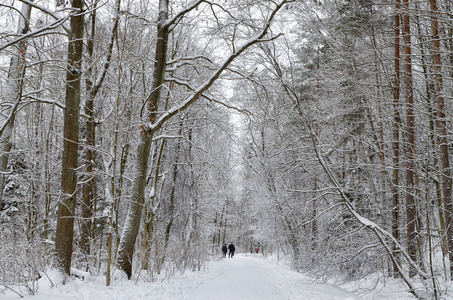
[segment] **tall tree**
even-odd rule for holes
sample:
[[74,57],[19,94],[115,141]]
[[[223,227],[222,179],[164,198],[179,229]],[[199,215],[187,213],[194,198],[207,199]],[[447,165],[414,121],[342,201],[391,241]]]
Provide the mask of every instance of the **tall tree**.
[[[415,126],[414,103],[414,98],[412,72],[412,66],[410,18],[409,0],[402,0],[403,11],[402,15],[403,21],[402,31],[404,44],[404,65],[406,108],[406,132],[407,136],[406,155],[406,225],[408,254],[412,261],[416,261],[417,244],[416,219],[415,194],[415,157],[416,153],[415,138]],[[411,269],[410,273],[413,277],[415,274],[413,269]]]
[[[133,184],[132,197],[134,201],[130,203],[123,233],[120,242],[117,259],[119,268],[125,272],[130,280],[132,273],[132,263],[135,247],[136,238],[138,234],[142,209],[144,201],[144,196],[148,170],[148,165],[152,140],[152,136],[144,126],[140,136],[140,142],[138,146],[137,161]],[[148,121],[152,123],[156,121],[159,102],[165,74],[167,59],[167,50],[169,30],[170,23],[166,23],[169,15],[169,0],[160,0],[159,5],[157,33],[157,41],[155,49],[155,61],[151,89],[151,93],[146,100],[147,108]]]
[[70,29],[68,37],[68,51],[66,71],[66,87],[64,117],[63,150],[63,155],[61,165],[62,169],[61,182],[61,197],[58,204],[58,214],[57,225],[55,235],[55,257],[54,266],[68,275],[70,274],[71,260],[73,248],[74,224],[74,220],[77,197],[76,196],[76,191],[78,177],[77,174],[79,129],[79,122],[81,91],[82,61],[84,28],[84,1],[80,0],[72,0],[72,7],[74,12],[70,19]]
[[96,123],[95,118],[95,99],[103,84],[108,70],[110,66],[112,57],[114,42],[116,37],[120,19],[119,14],[121,4],[121,0],[116,0],[114,10],[113,25],[110,33],[105,61],[98,75],[93,74],[94,50],[94,46],[96,30],[96,19],[97,0],[93,6],[94,8],[90,16],[90,32],[87,44],[87,54],[88,66],[86,84],[86,99],[84,107],[84,112],[87,117],[85,125],[85,139],[86,143],[85,154],[85,175],[83,187],[83,193],[81,233],[81,239],[80,241],[82,253],[86,256],[90,256],[90,242],[92,235],[92,228],[93,202],[96,197],[95,162]]
[[449,149],[447,135],[447,127],[443,89],[443,80],[442,76],[439,28],[439,24],[438,20],[439,12],[436,0],[430,0],[431,18],[432,48],[433,68],[436,100],[437,104],[437,114],[436,125],[439,136],[438,140],[441,160],[441,172],[443,197],[443,201],[446,212],[445,211],[445,216],[450,264],[450,276],[453,277],[453,226],[452,222],[453,218],[452,187],[452,183],[449,154]]
[[[400,148],[400,127],[401,119],[399,110],[400,108],[400,36],[401,32],[400,25],[400,1],[397,0],[395,5],[394,30],[394,71],[393,94],[393,134],[392,132],[393,139],[392,143],[393,159],[392,184],[392,234],[395,239],[399,241],[399,209],[400,205],[399,192],[399,174],[400,164],[399,160]],[[394,264],[398,262],[398,255],[396,245],[393,245],[393,248],[395,257]],[[394,276],[398,276],[398,268],[395,264],[393,267]]]

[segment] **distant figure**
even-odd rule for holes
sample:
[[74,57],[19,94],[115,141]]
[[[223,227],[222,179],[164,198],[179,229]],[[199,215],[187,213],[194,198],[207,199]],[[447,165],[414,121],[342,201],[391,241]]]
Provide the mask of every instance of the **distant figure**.
[[257,246],[255,249],[255,253],[258,253],[259,252],[259,248]]
[[229,246],[228,245],[229,254],[229,258],[233,258],[235,250],[235,247],[232,242],[231,242]]
[[253,247],[250,248],[250,253],[253,254]]
[[228,250],[227,245],[225,242],[224,245],[222,247],[223,256],[226,257],[226,254]]

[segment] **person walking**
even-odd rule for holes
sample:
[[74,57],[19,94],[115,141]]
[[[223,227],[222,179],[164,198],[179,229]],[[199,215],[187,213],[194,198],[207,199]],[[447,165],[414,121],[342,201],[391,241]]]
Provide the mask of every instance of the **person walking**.
[[229,258],[233,258],[235,250],[235,245],[234,247],[233,243],[232,241],[228,247],[229,253]]
[[228,250],[227,245],[225,242],[224,245],[222,247],[223,257],[226,257],[226,254]]

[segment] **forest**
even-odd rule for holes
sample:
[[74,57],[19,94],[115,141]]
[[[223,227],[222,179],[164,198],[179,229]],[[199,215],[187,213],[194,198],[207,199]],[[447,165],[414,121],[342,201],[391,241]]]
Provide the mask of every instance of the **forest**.
[[206,261],[219,254],[222,244],[234,241],[237,251],[245,251],[259,244],[263,255],[288,256],[294,269],[319,279],[338,278],[349,282],[372,275],[402,280],[408,292],[418,299],[444,299],[453,274],[453,205],[451,160],[453,141],[452,111],[453,83],[453,3],[449,0],[110,0],[2,0],[0,27],[0,292],[10,289],[21,295],[37,292],[36,281],[51,268],[65,274],[63,282],[82,272],[104,277],[107,287],[115,280],[113,274],[121,270],[128,279],[153,281],[161,274],[200,270]]

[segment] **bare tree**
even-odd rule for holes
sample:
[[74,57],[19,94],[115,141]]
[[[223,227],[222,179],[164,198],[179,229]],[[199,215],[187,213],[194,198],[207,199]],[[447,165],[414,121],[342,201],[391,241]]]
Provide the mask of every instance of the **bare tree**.
[[[406,222],[407,240],[408,254],[413,261],[416,261],[417,244],[416,219],[415,194],[415,157],[416,153],[415,136],[414,93],[413,91],[411,45],[410,14],[409,1],[407,0],[403,0],[402,3],[403,12],[402,16],[403,22],[402,30],[404,45],[404,68],[406,99],[406,129],[407,135],[406,158]],[[411,276],[415,275],[414,270],[411,270]]]
[[75,211],[77,199],[76,195],[78,178],[77,173],[79,130],[79,122],[81,91],[82,59],[83,49],[84,23],[84,2],[80,0],[74,0],[71,5],[75,12],[70,19],[70,26],[66,72],[66,91],[64,117],[63,149],[61,187],[61,195],[58,205],[58,213],[57,226],[55,236],[55,257],[54,266],[66,274],[70,275],[71,260],[73,248],[74,224]]
[[87,55],[88,65],[86,85],[87,97],[84,107],[84,112],[87,117],[85,125],[85,138],[86,142],[85,155],[85,174],[83,182],[82,225],[81,226],[81,237],[80,244],[82,252],[86,257],[91,255],[90,246],[93,228],[92,224],[93,208],[94,199],[97,197],[96,192],[95,160],[96,134],[95,105],[95,99],[103,85],[109,68],[111,63],[114,44],[118,29],[120,17],[119,15],[121,0],[115,1],[113,22],[108,42],[106,57],[99,74],[93,74],[94,50],[94,46],[96,30],[96,1],[90,16],[90,31],[87,44]]
[[450,266],[450,276],[453,276],[453,249],[453,236],[452,215],[453,211],[452,186],[451,169],[449,155],[449,149],[447,135],[447,129],[445,107],[443,92],[443,78],[441,64],[440,42],[438,17],[439,13],[436,0],[430,0],[431,18],[432,48],[433,70],[435,89],[435,93],[437,105],[437,114],[436,125],[439,136],[439,148],[441,160],[441,171],[443,198],[444,207],[446,211],[445,215],[446,231],[448,243]]
[[229,66],[234,59],[243,53],[251,46],[259,42],[265,37],[276,14],[283,6],[288,1],[281,1],[271,10],[263,28],[249,40],[242,45],[236,48],[214,72],[210,75],[208,80],[197,88],[193,90],[193,94],[187,98],[180,104],[170,109],[158,117],[157,112],[160,95],[160,91],[164,82],[165,66],[166,65],[168,33],[169,29],[180,17],[194,9],[203,1],[195,1],[172,19],[168,19],[168,10],[169,4],[168,0],[160,0],[159,10],[157,38],[152,88],[151,94],[146,100],[148,107],[148,122],[142,126],[141,139],[138,149],[132,195],[134,201],[130,204],[118,252],[118,262],[119,268],[125,272],[130,279],[132,272],[132,263],[135,247],[135,243],[139,228],[140,221],[146,183],[146,177],[148,166],[149,156],[153,134],[162,127],[164,123],[180,112],[188,108],[196,101],[216,82],[219,77]]
[[[401,119],[399,109],[400,111],[400,34],[401,36],[400,21],[401,17],[400,12],[400,3],[398,0],[395,5],[394,30],[394,39],[395,43],[394,48],[394,80],[392,88],[393,90],[393,131],[392,135],[393,139],[392,146],[393,157],[392,186],[392,234],[395,239],[399,241],[400,236],[399,231],[400,199],[399,195],[400,171],[400,141],[400,135]],[[394,272],[394,276],[399,276],[398,270],[397,266],[393,265]],[[395,252],[395,261],[398,260],[398,256],[396,246],[392,245]]]

